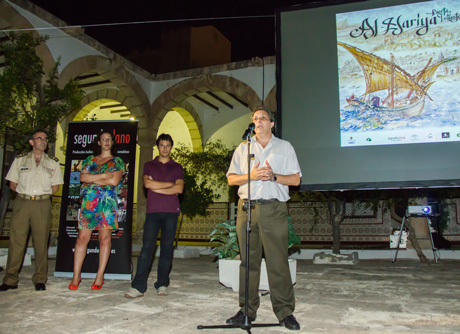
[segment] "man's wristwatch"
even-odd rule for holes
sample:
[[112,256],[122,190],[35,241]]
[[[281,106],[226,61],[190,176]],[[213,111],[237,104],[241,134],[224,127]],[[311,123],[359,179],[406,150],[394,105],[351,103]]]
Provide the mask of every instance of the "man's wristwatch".
[[277,177],[276,174],[273,174],[273,182],[276,182],[277,181]]

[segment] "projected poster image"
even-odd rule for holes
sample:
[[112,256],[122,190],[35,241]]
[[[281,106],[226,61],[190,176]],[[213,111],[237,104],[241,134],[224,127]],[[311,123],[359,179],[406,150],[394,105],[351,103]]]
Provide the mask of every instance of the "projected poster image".
[[460,1],[438,1],[336,14],[340,104],[341,147],[360,146],[427,143],[437,142],[460,141]]

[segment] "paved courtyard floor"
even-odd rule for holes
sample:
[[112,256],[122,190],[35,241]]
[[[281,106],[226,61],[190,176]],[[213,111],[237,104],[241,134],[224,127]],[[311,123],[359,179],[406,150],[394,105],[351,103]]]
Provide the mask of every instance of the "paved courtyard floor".
[[[168,297],[159,297],[153,287],[156,272],[152,272],[148,290],[143,298],[125,299],[124,294],[131,284],[127,281],[107,280],[101,291],[91,291],[92,280],[84,279],[78,291],[68,291],[67,286],[70,279],[53,277],[54,260],[50,260],[50,272],[46,292],[36,292],[31,281],[34,265],[26,267],[21,271],[19,289],[0,293],[0,334],[41,333],[73,333],[77,334],[116,333],[204,334],[209,333],[247,333],[240,328],[228,329],[197,329],[197,325],[221,325],[238,310],[237,293],[219,284],[217,264],[210,255],[197,258],[175,259]],[[426,265],[414,260],[399,260],[394,264],[389,260],[361,260],[357,265],[318,265],[309,260],[298,260],[297,271],[295,315],[302,328],[296,333],[334,334],[363,333],[369,334],[392,333],[460,333],[460,260],[442,260],[437,264]],[[272,311],[269,295],[263,295],[256,323],[272,323],[277,321]],[[251,333],[287,333],[292,332],[282,327],[259,328],[253,327]],[[4,272],[0,272],[1,280]]]

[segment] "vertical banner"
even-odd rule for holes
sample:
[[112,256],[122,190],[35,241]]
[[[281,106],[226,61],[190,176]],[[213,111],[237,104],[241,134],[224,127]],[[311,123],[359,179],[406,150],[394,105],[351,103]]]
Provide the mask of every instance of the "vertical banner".
[[[116,155],[124,160],[125,172],[121,180],[121,186],[118,196],[118,219],[119,229],[112,232],[112,240],[111,253],[104,276],[109,279],[118,279],[131,280],[131,246],[134,184],[137,129],[138,123],[134,121],[91,121],[89,122],[70,122],[68,129],[64,182],[62,194],[56,265],[54,277],[72,277],[73,273],[74,251],[78,230],[78,218],[81,204],[80,191],[80,172],[83,161],[89,156],[93,154],[96,136],[102,130],[112,133],[116,148]],[[94,231],[87,248],[87,254],[82,269],[82,278],[94,278],[98,269],[99,259],[99,251],[98,232]]]

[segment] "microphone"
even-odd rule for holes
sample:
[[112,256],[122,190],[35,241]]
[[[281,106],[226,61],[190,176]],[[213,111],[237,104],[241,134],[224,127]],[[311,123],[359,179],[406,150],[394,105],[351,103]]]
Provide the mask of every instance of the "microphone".
[[242,138],[244,140],[248,139],[248,138],[251,134],[255,127],[255,124],[254,123],[250,123],[248,127],[245,131]]

